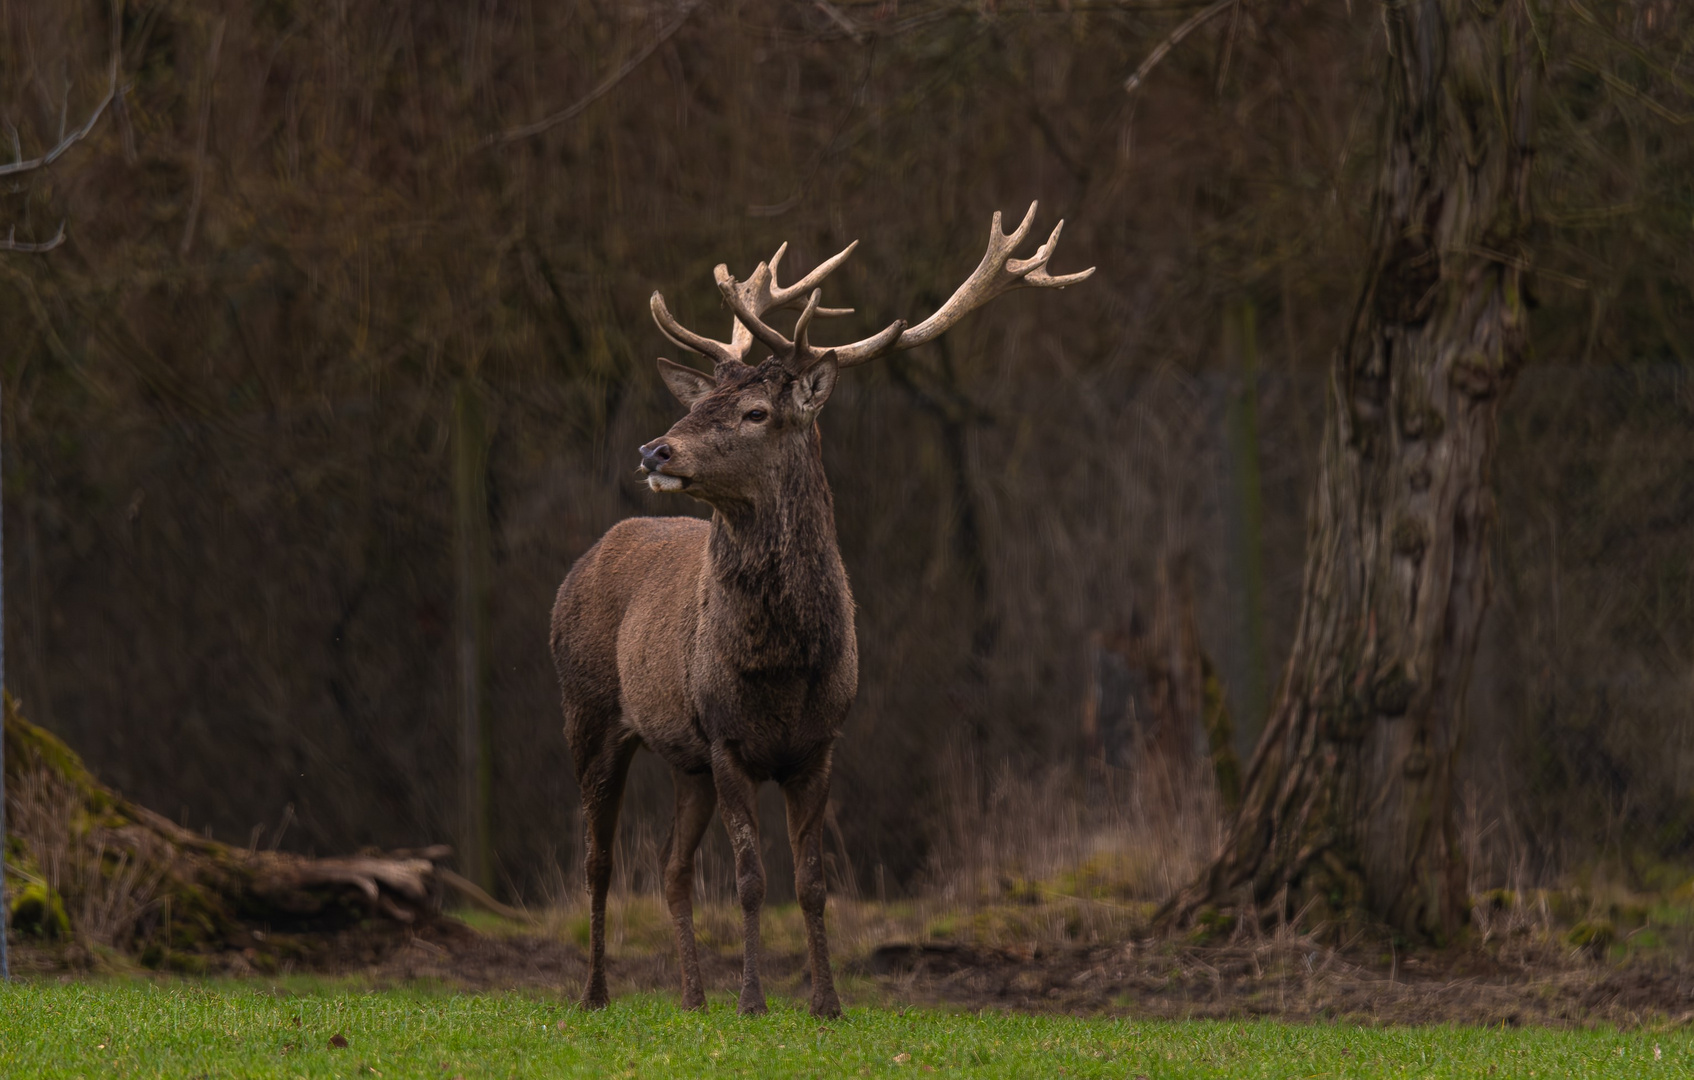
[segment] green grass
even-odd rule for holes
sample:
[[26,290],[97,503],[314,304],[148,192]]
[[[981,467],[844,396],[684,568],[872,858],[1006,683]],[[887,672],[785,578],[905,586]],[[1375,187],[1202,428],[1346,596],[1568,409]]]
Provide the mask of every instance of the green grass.
[[[713,1000],[705,1015],[681,1012],[667,997],[628,996],[600,1014],[584,1014],[564,1002],[514,994],[473,995],[422,990],[366,991],[340,984],[39,982],[0,986],[0,1077],[368,1077],[393,1078],[750,1076],[795,1077],[927,1075],[927,1071],[986,1077],[1311,1077],[1687,1076],[1694,1067],[1694,1030],[1647,1031],[1296,1026],[1270,1022],[1167,1022],[949,1013],[923,1010],[853,1009],[840,1020],[821,1025],[793,1004],[774,999],[767,1018],[739,1019],[727,998]],[[336,1034],[347,1040],[345,1049],[328,1045]]]

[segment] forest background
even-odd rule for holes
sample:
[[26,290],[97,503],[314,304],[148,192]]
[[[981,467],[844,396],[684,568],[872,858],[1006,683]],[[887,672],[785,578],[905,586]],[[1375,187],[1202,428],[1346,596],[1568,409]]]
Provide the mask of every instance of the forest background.
[[[1002,299],[932,346],[848,373],[822,421],[843,553],[859,600],[862,688],[837,760],[831,852],[837,888],[898,893],[959,873],[975,836],[1007,838],[1006,862],[1036,873],[1048,823],[1091,835],[1135,817],[1147,742],[1101,732],[1127,690],[1100,644],[1192,618],[1196,649],[1214,663],[1244,759],[1264,721],[1294,625],[1329,367],[1365,273],[1383,101],[1383,21],[1375,0],[624,3],[259,3],[10,1],[0,8],[0,107],[23,158],[52,145],[108,92],[115,48],[118,92],[91,134],[51,168],[0,193],[17,241],[67,240],[45,255],[0,254],[8,687],[125,795],[224,839],[322,852],[454,842],[470,870],[508,898],[556,898],[579,872],[581,827],[545,637],[552,593],[573,559],[622,516],[700,511],[637,483],[635,449],[679,415],[652,362],[676,354],[647,315],[656,288],[688,326],[727,329],[711,266],[744,274],[785,240],[797,271],[860,239],[826,299],[859,309],[820,336],[848,339],[933,310],[974,264],[992,211],[1067,219],[1057,271],[1100,266],[1085,287]],[[1670,0],[1535,4],[1543,89],[1534,146],[1530,359],[1501,411],[1492,599],[1472,681],[1459,791],[1476,880],[1549,879],[1592,866],[1644,880],[1694,853],[1694,78],[1694,16]],[[650,849],[669,819],[669,781],[648,757],[633,774],[624,835]],[[790,888],[774,792],[765,841],[774,897]],[[1188,18],[1210,14],[1131,90],[1125,82]],[[1205,848],[1218,824],[1201,799],[1187,834]],[[705,867],[727,862],[714,829]]]

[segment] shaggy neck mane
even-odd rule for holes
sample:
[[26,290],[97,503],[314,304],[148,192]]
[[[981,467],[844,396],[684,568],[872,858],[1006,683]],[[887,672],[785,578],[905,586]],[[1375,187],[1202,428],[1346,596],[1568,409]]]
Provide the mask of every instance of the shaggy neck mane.
[[833,498],[824,473],[820,434],[815,424],[806,442],[784,456],[773,489],[750,501],[714,511],[708,554],[712,581],[719,587],[734,619],[720,630],[735,632],[767,662],[783,666],[813,663],[839,648],[840,610],[846,601],[846,580],[840,562],[833,516]]

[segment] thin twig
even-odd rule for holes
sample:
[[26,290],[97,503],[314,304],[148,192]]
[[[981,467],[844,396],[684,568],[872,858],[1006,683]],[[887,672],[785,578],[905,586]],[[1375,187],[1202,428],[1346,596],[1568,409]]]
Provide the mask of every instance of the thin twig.
[[66,223],[61,221],[56,235],[48,241],[34,243],[15,241],[15,228],[9,230],[6,239],[0,242],[0,252],[39,253],[48,251],[61,245],[66,237]]
[[[120,68],[121,44],[115,39],[109,64],[109,83],[107,92],[83,124],[66,135],[63,131],[64,119],[62,115],[60,141],[49,151],[35,159],[24,161],[17,152],[17,130],[13,129],[14,154],[21,159],[10,164],[0,165],[0,178],[27,173],[50,165],[74,145],[89,134],[117,93]],[[114,20],[119,19],[119,5],[114,4]]]
[[[1150,13],[1192,10],[1205,0],[1055,0],[1049,3],[1026,3],[1014,9],[1008,5],[987,9],[981,0],[963,2],[941,6],[904,17],[884,18],[872,15],[871,21],[854,22],[849,29],[831,17],[835,29],[812,34],[792,35],[806,40],[823,42],[865,36],[884,38],[898,37],[937,23],[961,18],[984,22],[1008,15],[1068,18],[1092,12],[1123,13]],[[837,0],[829,6],[835,8],[868,6],[851,0]]]
[[220,17],[214,29],[209,47],[196,146],[196,163],[191,198],[185,227],[179,250],[184,257],[188,254],[192,246],[203,198],[207,146],[216,76],[227,20]]
[[499,135],[490,137],[488,144],[509,143],[543,133],[575,117],[613,89],[673,36],[702,4],[705,0],[694,0],[646,46],[582,98],[565,109],[529,124],[507,130]]
[[1235,43],[1239,30],[1243,5],[1237,4],[1232,14],[1223,52],[1220,59],[1216,90],[1217,95],[1221,98],[1225,88]]
[[827,0],[814,0],[814,5],[847,34],[847,36],[857,43],[862,43],[864,36],[864,30],[835,5]]
[[1178,27],[1151,52],[1136,71],[1125,81],[1125,92],[1130,93],[1135,92],[1153,68],[1178,44],[1197,28],[1237,3],[1241,0],[1216,0],[1216,2],[1192,16]]
[[[121,141],[126,161],[133,166],[139,159],[135,144],[134,128],[129,115],[126,98],[128,88],[120,85],[116,93],[116,110],[121,136]],[[114,58],[121,58],[122,48],[122,0],[114,0],[111,39],[111,51]]]
[[510,920],[535,924],[538,920],[526,911],[506,905],[496,900],[475,883],[444,867],[436,866],[433,871],[439,879],[466,899],[492,913]]
[[1588,281],[1543,267],[1533,265],[1524,257],[1475,245],[1454,247],[1449,250],[1482,258],[1509,266],[1522,272],[1536,274],[1572,287],[1578,289],[1588,289]]

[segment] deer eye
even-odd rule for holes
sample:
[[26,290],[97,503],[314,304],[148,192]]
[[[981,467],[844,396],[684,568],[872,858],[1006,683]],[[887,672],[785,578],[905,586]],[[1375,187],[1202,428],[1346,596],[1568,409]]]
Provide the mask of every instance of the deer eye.
[[763,409],[756,408],[748,411],[743,418],[744,420],[756,423],[763,422],[767,417],[767,412]]

